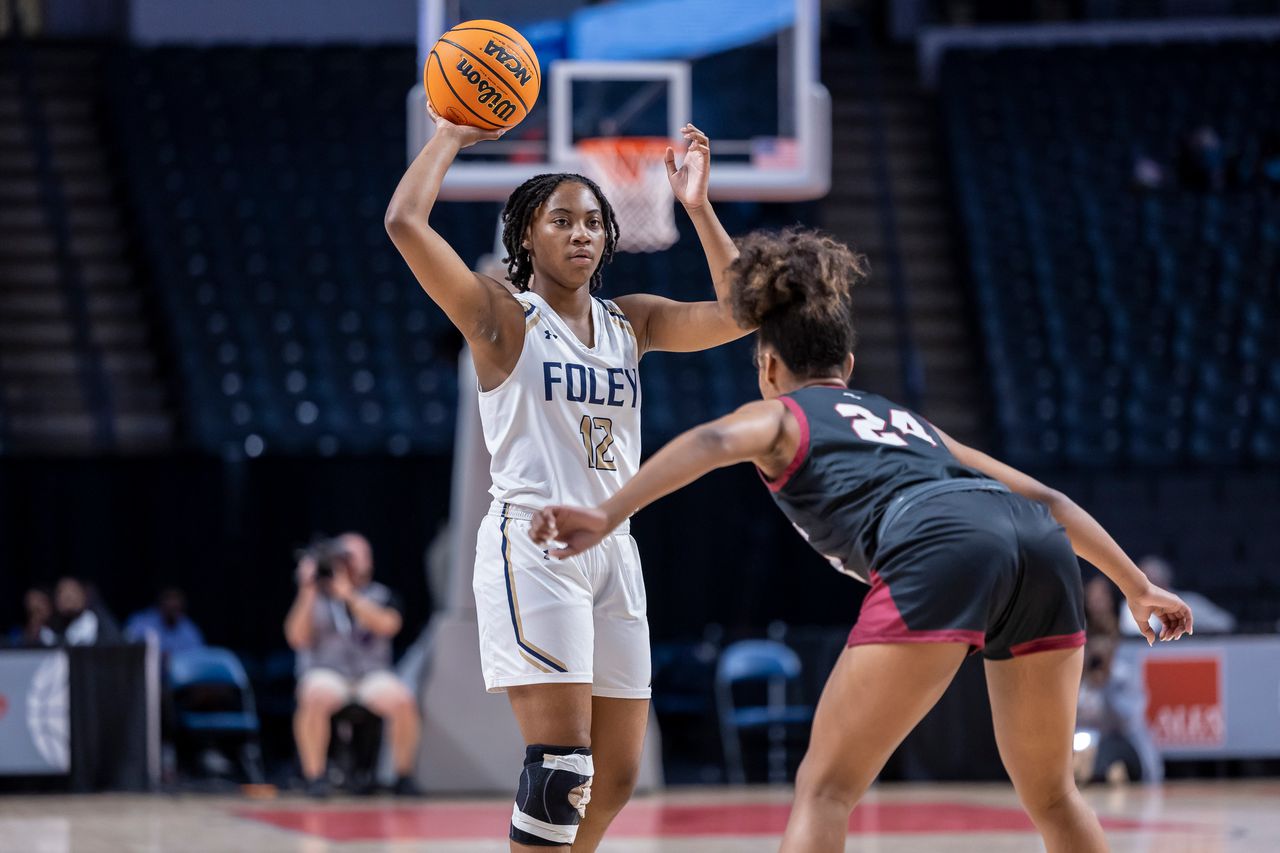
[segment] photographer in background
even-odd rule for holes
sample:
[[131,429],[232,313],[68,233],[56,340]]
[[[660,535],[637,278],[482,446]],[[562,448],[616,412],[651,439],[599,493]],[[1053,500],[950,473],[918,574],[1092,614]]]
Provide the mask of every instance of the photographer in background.
[[[1138,672],[1115,655],[1121,633],[1113,587],[1106,578],[1099,576],[1084,584],[1087,636],[1084,666],[1077,707],[1076,775],[1079,783],[1106,781],[1116,783],[1140,780],[1147,783],[1157,783],[1163,780],[1163,761],[1146,725],[1145,714],[1147,698]],[[1132,615],[1125,608],[1121,619],[1133,623]]]
[[317,543],[301,554],[297,568],[298,593],[285,621],[285,637],[298,656],[297,708],[294,718],[294,733],[308,794],[315,797],[327,796],[326,764],[332,715],[354,702],[382,718],[388,728],[397,780],[394,791],[404,796],[418,793],[410,776],[420,734],[420,721],[413,695],[392,671],[392,638],[401,630],[402,620],[394,594],[386,587],[372,580],[373,562],[370,543],[360,534],[347,533],[330,541]]

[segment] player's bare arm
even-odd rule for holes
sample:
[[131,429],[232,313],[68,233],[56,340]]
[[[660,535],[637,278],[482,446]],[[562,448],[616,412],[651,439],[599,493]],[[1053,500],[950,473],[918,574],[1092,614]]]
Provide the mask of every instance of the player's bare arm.
[[750,402],[730,414],[687,431],[671,441],[642,466],[634,478],[607,501],[596,508],[553,506],[541,510],[535,517],[529,534],[540,545],[552,540],[565,543],[566,547],[550,551],[557,558],[573,556],[593,546],[636,511],[698,479],[712,470],[745,461],[754,462],[764,475],[772,479],[780,476],[794,456],[800,441],[800,426],[779,400]]
[[499,138],[501,132],[454,124],[432,113],[437,131],[404,174],[390,202],[384,219],[387,232],[426,293],[436,302],[471,345],[480,379],[487,387],[497,383],[509,373],[519,355],[523,341],[524,325],[522,309],[508,289],[492,278],[471,271],[445,239],[429,225],[429,217],[439,193],[445,173],[460,150],[481,141]]
[[716,301],[682,302],[648,294],[635,294],[619,297],[614,301],[631,320],[637,331],[642,353],[650,350],[684,352],[704,350],[739,338],[753,330],[740,327],[734,320],[729,299],[731,286],[727,274],[728,267],[738,255],[737,248],[718,219],[708,199],[710,144],[707,135],[689,123],[681,131],[689,144],[679,169],[673,148],[667,148],[665,162],[673,192],[692,220],[704,250],[716,295]]
[[1058,522],[1064,527],[1076,554],[1095,566],[1116,584],[1124,595],[1136,622],[1149,643],[1157,639],[1148,623],[1150,615],[1157,614],[1163,626],[1159,639],[1166,641],[1193,632],[1193,616],[1189,607],[1177,596],[1152,584],[1114,540],[1092,516],[1066,495],[1045,485],[1034,478],[986,454],[958,442],[935,426],[948,449],[962,463],[998,480],[1016,493],[1045,504]]

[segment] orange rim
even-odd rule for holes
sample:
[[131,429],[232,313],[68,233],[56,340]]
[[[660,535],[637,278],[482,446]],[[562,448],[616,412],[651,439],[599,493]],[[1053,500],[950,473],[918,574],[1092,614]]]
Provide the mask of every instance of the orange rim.
[[580,140],[576,145],[577,149],[616,179],[627,181],[636,181],[647,166],[662,162],[667,148],[671,146],[671,141],[664,137],[594,137]]

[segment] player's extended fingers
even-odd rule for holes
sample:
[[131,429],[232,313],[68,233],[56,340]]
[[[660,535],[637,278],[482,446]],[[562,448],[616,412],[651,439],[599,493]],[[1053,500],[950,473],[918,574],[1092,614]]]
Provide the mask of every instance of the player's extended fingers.
[[683,135],[688,144],[687,153],[701,152],[709,153],[709,142],[705,137],[685,131]]
[[674,176],[677,170],[675,163],[675,155],[673,147],[667,146],[664,157],[664,162],[669,176]]

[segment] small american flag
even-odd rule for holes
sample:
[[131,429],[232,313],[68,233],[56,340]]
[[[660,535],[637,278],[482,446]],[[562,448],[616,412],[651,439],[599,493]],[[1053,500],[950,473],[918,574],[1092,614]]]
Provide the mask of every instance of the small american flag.
[[795,169],[799,164],[798,145],[796,139],[772,137],[756,137],[751,140],[751,161],[753,166],[765,169]]

